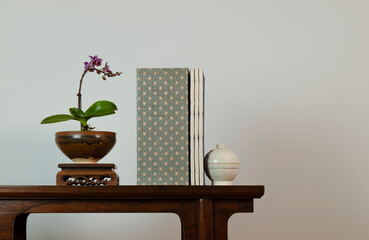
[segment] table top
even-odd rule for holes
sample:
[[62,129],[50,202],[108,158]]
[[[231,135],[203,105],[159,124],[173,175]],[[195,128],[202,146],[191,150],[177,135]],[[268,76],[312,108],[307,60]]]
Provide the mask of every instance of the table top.
[[121,186],[31,186],[0,186],[0,199],[57,199],[179,199],[198,199],[202,198],[221,199],[248,199],[261,198],[264,194],[264,186],[235,186],[237,185],[229,186],[140,186],[133,185]]

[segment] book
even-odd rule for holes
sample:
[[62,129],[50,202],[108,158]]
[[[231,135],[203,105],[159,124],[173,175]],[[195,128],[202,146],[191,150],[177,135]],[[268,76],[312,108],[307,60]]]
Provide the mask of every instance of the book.
[[190,150],[189,142],[190,138],[189,95],[189,73],[187,68],[139,68],[137,71],[137,185],[189,185],[190,181],[190,158],[189,154]]
[[203,69],[199,69],[199,104],[198,102],[199,108],[199,112],[198,110],[199,118],[198,122],[199,128],[199,147],[198,145],[199,151],[199,174],[200,176],[199,185],[205,185],[204,170],[204,134],[203,136],[204,130],[204,118],[203,120],[204,112],[203,113],[204,105],[204,100],[203,102],[204,96],[204,78]]
[[194,92],[195,96],[194,103],[194,114],[195,118],[194,123],[194,154],[195,154],[194,158],[195,166],[194,165],[195,171],[195,185],[200,185],[200,177],[199,150],[199,100],[199,69],[195,67],[194,72]]
[[190,72],[190,183],[191,185],[195,185],[195,154],[194,150],[195,142],[194,144],[195,138],[195,127],[194,129],[195,117],[194,110],[195,106],[195,102],[194,83],[194,69],[191,69]]

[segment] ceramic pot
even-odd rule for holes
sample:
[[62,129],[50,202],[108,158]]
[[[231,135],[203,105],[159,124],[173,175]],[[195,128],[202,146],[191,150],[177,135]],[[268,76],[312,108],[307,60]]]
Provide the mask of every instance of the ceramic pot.
[[240,162],[239,158],[237,154],[231,150],[226,148],[224,144],[217,144],[215,149],[210,151],[205,157],[204,163],[206,175],[212,180],[213,185],[232,185],[232,182],[237,175],[240,166]]
[[116,140],[116,135],[114,132],[100,131],[65,131],[61,132],[57,132],[55,135],[55,140],[57,145],[62,152],[75,163],[95,163],[101,159],[107,154],[108,154],[115,144]]

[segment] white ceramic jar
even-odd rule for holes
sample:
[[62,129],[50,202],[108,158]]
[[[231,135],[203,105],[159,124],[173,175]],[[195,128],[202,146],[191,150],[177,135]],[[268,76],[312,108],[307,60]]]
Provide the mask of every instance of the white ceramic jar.
[[232,185],[232,182],[237,175],[240,165],[240,160],[237,154],[231,150],[226,148],[224,144],[217,144],[215,149],[210,151],[205,157],[204,163],[205,167],[205,171],[207,175],[212,181],[213,185]]

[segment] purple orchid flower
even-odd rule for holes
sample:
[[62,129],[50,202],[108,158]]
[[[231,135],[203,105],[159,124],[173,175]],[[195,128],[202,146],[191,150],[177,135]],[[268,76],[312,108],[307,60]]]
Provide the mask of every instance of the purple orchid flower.
[[91,57],[93,56],[90,56],[91,60],[92,63],[97,66],[101,66],[102,60],[102,58],[98,58],[98,57],[96,54],[95,56]]
[[[84,68],[85,71],[84,74],[88,71],[89,72],[94,72],[96,69],[97,74],[99,74],[103,73],[102,79],[106,81],[106,77],[113,77],[118,76],[122,73],[118,72],[114,73],[110,70],[110,68],[107,61],[104,67],[100,69],[97,69],[96,66],[101,66],[102,62],[103,59],[98,57],[97,55],[93,56],[89,56],[90,58],[90,62],[84,62],[85,67]],[[82,78],[83,80],[83,77]]]
[[94,56],[89,56],[91,60],[89,61],[91,62],[84,62],[85,67],[85,71],[88,71],[93,72],[95,68],[95,66],[101,66],[102,60],[102,58],[98,58],[98,56],[96,55]]
[[92,62],[84,62],[85,67],[84,70],[86,71],[87,70],[91,71],[92,70],[93,72],[94,64],[93,66]]
[[106,73],[111,73],[110,67],[108,66],[108,62],[106,62],[106,63],[102,70]]

